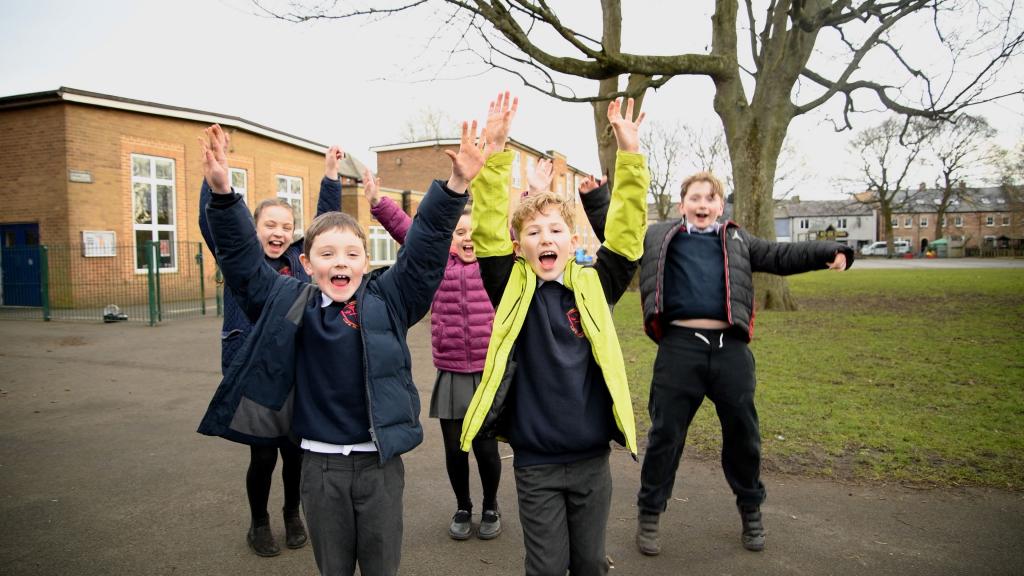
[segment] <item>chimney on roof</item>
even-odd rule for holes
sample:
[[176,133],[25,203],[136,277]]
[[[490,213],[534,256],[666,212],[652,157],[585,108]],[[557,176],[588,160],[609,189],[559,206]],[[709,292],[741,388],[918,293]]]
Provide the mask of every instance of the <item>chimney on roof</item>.
[[922,182],[919,185],[919,186],[918,190],[922,192],[926,190],[926,183]]
[[797,195],[791,197],[791,202],[795,203],[799,203],[800,201],[800,197]]

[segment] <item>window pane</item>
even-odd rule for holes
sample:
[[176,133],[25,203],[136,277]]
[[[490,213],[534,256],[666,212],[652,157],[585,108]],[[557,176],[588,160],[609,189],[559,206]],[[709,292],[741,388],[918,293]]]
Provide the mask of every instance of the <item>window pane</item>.
[[139,230],[135,232],[136,258],[136,269],[147,269],[147,254],[148,244],[152,238],[151,232],[146,230]]
[[159,240],[158,253],[157,253],[161,268],[173,268],[175,265],[175,254],[176,246],[174,242],[174,232],[170,231],[159,231],[158,236]]
[[168,159],[155,159],[155,174],[156,178],[166,180],[173,180],[173,161]]
[[173,209],[172,204],[173,196],[172,187],[164,185],[159,185],[156,187],[157,193],[157,224],[173,224]]
[[283,196],[287,195],[288,191],[288,184],[286,179],[282,177],[277,177],[277,190],[278,196]]
[[303,221],[302,198],[293,198],[288,202],[292,205],[295,218],[295,230],[299,231],[303,230]]
[[135,182],[133,185],[133,194],[134,220],[136,224],[147,224],[152,223],[150,184]]
[[296,178],[291,180],[291,193],[294,195],[302,195],[302,184],[303,184],[301,179]]
[[246,171],[242,170],[232,170],[231,175],[232,186],[237,189],[239,188],[243,189],[247,187],[246,184],[247,175]]
[[150,163],[148,158],[143,158],[132,156],[132,176],[150,177]]

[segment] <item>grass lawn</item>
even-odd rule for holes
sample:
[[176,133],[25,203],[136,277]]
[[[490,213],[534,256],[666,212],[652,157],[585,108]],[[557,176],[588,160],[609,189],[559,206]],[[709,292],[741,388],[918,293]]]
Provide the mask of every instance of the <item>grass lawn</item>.
[[[790,277],[790,286],[801,310],[794,312],[757,312],[752,348],[757,361],[757,403],[761,425],[765,469],[815,476],[921,484],[988,486],[1024,490],[1024,269],[939,270],[857,270],[842,273],[823,271]],[[638,293],[630,292],[614,310],[631,385],[642,447],[648,425],[647,398],[656,346],[643,334]],[[712,404],[706,400],[691,427],[687,445],[687,457],[718,458],[721,431]]]

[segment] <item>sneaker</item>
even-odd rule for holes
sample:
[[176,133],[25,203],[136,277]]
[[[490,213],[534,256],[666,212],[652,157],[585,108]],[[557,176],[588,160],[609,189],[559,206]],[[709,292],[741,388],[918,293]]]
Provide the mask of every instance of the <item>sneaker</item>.
[[472,532],[471,515],[470,511],[459,509],[453,516],[449,529],[449,534],[452,539],[459,540],[465,540],[469,538]]
[[297,509],[293,511],[284,510],[284,521],[286,533],[286,546],[290,549],[298,549],[303,547],[308,542],[307,534],[299,511]]
[[268,520],[258,524],[252,524],[247,535],[247,541],[249,546],[256,555],[263,557],[273,557],[280,554],[280,550],[274,539],[269,524]]
[[765,532],[760,509],[758,505],[740,505],[738,506],[742,522],[742,543],[744,548],[751,551],[763,551],[765,544]]
[[657,514],[639,512],[638,517],[638,524],[636,536],[636,543],[640,552],[645,555],[650,556],[657,556],[660,552],[660,543],[658,533],[660,516]]
[[500,518],[500,513],[496,510],[485,510],[482,515],[480,524],[477,533],[478,539],[487,540],[493,539],[500,535],[502,531],[502,526]]

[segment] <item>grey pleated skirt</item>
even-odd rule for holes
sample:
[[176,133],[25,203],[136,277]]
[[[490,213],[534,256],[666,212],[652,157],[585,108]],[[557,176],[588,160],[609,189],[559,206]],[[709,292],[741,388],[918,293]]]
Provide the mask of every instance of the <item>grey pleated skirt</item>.
[[473,395],[481,380],[481,373],[460,373],[438,370],[430,402],[429,417],[443,419],[464,419]]

